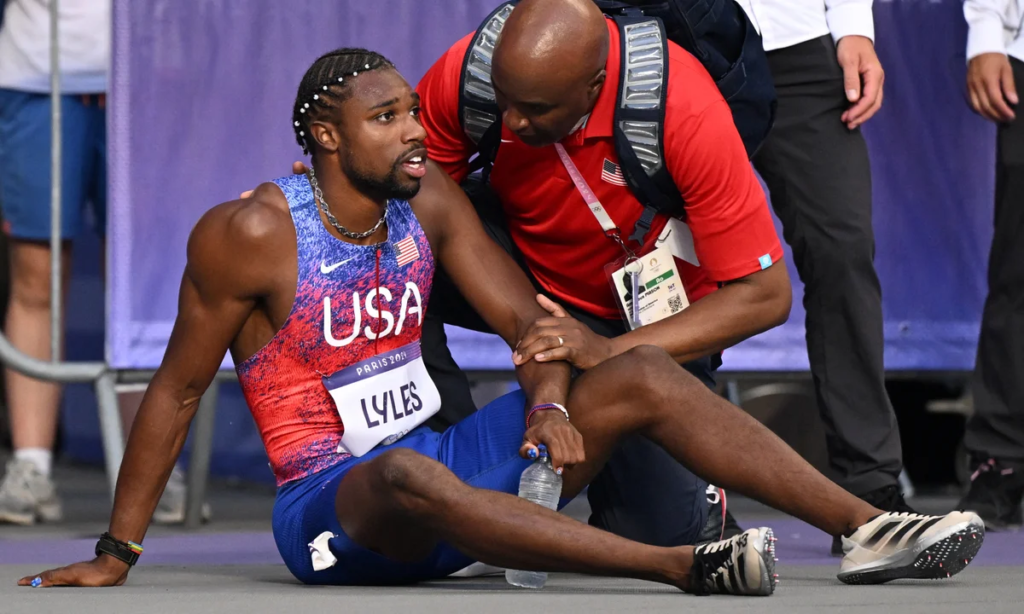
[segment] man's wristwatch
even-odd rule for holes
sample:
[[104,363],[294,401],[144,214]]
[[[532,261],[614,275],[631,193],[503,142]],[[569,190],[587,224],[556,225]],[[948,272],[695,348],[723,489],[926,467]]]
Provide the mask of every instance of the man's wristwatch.
[[126,563],[130,566],[134,566],[143,550],[142,546],[132,541],[125,542],[118,540],[107,532],[102,534],[96,545],[95,550],[96,557],[102,554],[107,554]]

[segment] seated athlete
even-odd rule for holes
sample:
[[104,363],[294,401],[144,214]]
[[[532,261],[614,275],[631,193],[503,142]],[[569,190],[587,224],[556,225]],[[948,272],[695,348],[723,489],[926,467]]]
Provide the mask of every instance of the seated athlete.
[[423,368],[418,341],[436,262],[442,266],[473,306],[513,349],[542,311],[527,278],[509,256],[488,238],[461,189],[426,157],[418,97],[386,58],[364,50],[342,49],[320,57],[303,77],[295,103],[294,126],[300,146],[312,153],[312,172],[261,185],[250,198],[217,205],[198,222],[190,238],[177,320],[162,364],[149,387],[127,443],[108,534],[100,538],[95,559],[21,579],[21,585],[116,585],[124,583],[203,393],[229,350],[279,485],[273,516],[274,539],[289,570],[303,583],[346,585],[399,584],[444,577],[476,560],[501,567],[635,577],[666,583],[691,592],[766,595],[774,592],[774,537],[765,527],[701,547],[660,548],[630,541],[516,497],[520,476],[543,443],[563,480],[562,503],[570,501],[597,474],[619,441],[631,434],[646,435],[698,475],[794,515],[833,535],[843,535],[847,552],[838,577],[848,583],[877,583],[899,578],[943,578],[964,568],[982,545],[984,526],[976,514],[959,512],[933,517],[881,512],[828,481],[762,425],[709,390],[660,349],[642,346],[601,363],[571,382],[566,362],[527,361],[515,368],[522,389],[501,398],[439,435],[422,424],[439,409],[439,394]]

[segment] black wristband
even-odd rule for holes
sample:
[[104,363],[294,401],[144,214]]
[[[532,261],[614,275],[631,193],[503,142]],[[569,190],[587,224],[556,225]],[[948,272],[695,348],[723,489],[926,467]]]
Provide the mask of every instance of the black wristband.
[[142,551],[142,547],[134,542],[123,542],[111,536],[109,532],[102,534],[96,545],[95,550],[96,557],[102,554],[107,554],[131,566],[135,565]]

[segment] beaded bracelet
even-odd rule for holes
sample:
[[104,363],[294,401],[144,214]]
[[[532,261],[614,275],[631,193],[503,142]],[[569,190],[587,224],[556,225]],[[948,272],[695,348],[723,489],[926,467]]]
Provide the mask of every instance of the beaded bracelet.
[[565,417],[567,422],[569,419],[569,415],[565,407],[560,404],[554,403],[547,403],[543,404],[537,405],[531,409],[526,418],[526,427],[530,429],[530,421],[534,414],[539,411],[550,410],[559,410]]

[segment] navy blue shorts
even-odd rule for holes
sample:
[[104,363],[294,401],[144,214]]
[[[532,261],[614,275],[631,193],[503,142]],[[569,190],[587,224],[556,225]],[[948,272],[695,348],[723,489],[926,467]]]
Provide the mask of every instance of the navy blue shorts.
[[[51,169],[51,112],[50,95],[0,89],[0,203],[2,207],[6,232],[13,238],[27,240],[46,240],[50,235]],[[107,191],[106,128],[106,110],[100,107],[97,96],[66,95],[62,99],[62,204],[61,217],[63,238],[71,239],[83,230],[87,205],[91,204],[96,225],[101,235],[105,232]]]
[[[450,545],[441,542],[428,557],[417,563],[396,562],[360,546],[344,534],[337,517],[335,503],[338,486],[349,470],[389,450],[407,448],[442,463],[463,481],[473,487],[517,494],[521,474],[531,463],[518,455],[525,429],[525,397],[519,390],[501,397],[442,433],[419,427],[394,444],[377,447],[362,457],[348,459],[310,476],[284,485],[278,491],[273,513],[273,531],[279,551],[287,567],[296,578],[307,584],[360,585],[404,584],[444,577],[474,562]],[[326,530],[336,535],[329,541],[331,550],[338,560],[334,567],[314,572],[308,544]],[[560,507],[570,502],[563,498]]]

